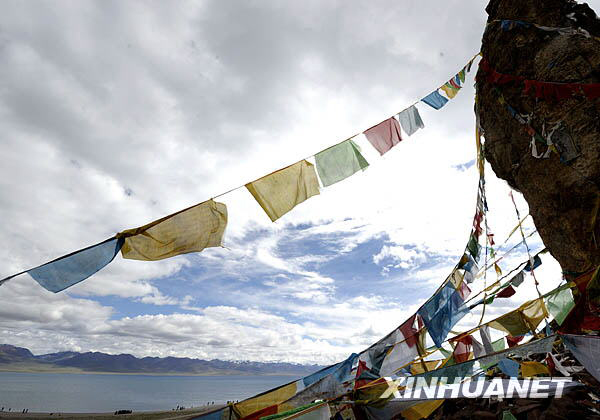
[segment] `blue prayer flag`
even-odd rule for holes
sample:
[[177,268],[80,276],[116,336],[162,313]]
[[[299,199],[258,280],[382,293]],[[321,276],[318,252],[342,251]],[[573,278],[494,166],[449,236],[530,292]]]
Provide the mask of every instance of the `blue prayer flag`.
[[451,329],[465,316],[469,309],[464,306],[464,301],[459,292],[454,287],[451,282],[447,282],[432,298],[421,307],[418,312],[426,326],[429,334],[437,347],[441,346]]
[[518,377],[519,375],[519,363],[507,358],[504,359],[498,362],[498,366],[504,374],[505,374],[510,377]]
[[35,268],[27,271],[33,279],[49,291],[56,293],[84,280],[97,272],[111,262],[120,250],[123,243],[123,239],[112,238],[98,244],[65,256]]
[[537,254],[533,259],[533,269],[531,266],[531,261],[527,263],[523,270],[528,272],[539,267],[542,263],[541,259]]
[[438,110],[445,105],[448,101],[448,99],[441,95],[438,91],[439,90],[436,90],[431,93],[425,97],[420,100],[429,105],[435,109]]
[[331,373],[335,371],[340,367],[343,362],[341,362],[336,364],[322,369],[314,373],[303,378],[303,382],[305,387],[307,387],[318,381]]

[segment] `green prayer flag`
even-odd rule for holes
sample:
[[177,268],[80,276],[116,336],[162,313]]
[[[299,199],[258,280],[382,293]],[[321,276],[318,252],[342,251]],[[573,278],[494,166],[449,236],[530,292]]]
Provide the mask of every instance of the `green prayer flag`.
[[360,170],[365,170],[369,165],[365,158],[361,155],[359,146],[350,139],[324,150],[315,155],[316,165],[317,171],[323,185],[326,187],[338,182],[352,175]]
[[561,325],[566,317],[574,306],[575,305],[571,290],[567,288],[552,294],[545,299],[545,303],[547,308],[550,313],[554,318],[559,325]]
[[496,352],[500,351],[505,350],[505,344],[504,337],[501,338],[491,343],[494,350]]
[[502,420],[517,420],[515,416],[508,410],[507,410],[503,412],[503,415]]
[[478,239],[473,235],[471,235],[468,243],[467,248],[470,253],[474,259],[477,259],[479,255],[480,249],[481,248],[478,242]]

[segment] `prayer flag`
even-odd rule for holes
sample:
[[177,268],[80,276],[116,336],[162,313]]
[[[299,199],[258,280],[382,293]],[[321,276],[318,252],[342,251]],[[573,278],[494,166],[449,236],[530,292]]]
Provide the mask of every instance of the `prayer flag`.
[[410,420],[417,420],[428,417],[443,404],[444,400],[433,400],[419,403],[401,412],[401,414],[405,419]]
[[155,261],[186,253],[199,252],[206,248],[221,246],[223,236],[227,223],[227,209],[225,204],[211,200],[202,203],[150,223],[141,227],[124,231],[117,235],[123,237],[125,241],[121,250],[123,258],[148,261]]
[[504,359],[498,362],[498,366],[503,373],[510,377],[518,377],[519,375],[519,363],[507,358]]
[[441,347],[442,343],[453,326],[460,321],[468,311],[461,296],[461,293],[455,289],[454,285],[448,280],[443,287],[435,294],[419,309],[418,313],[422,318],[430,335],[437,347]]
[[297,205],[311,197],[319,194],[319,185],[316,172],[313,165],[305,160],[303,160],[250,183],[246,184],[246,187],[273,222],[291,210]]
[[550,372],[548,367],[539,362],[535,361],[523,361],[520,366],[521,376],[524,378],[534,377],[540,375],[546,375],[550,376]]
[[453,86],[449,83],[449,82],[440,87],[445,92],[449,99],[453,99],[456,95],[458,93],[458,89]]
[[425,97],[421,99],[421,101],[427,104],[437,110],[438,110],[444,106],[448,101],[448,99],[441,95],[438,91],[439,90],[436,90],[431,93]]
[[296,382],[293,382],[286,385],[281,386],[273,390],[271,390],[235,404],[234,407],[235,411],[239,413],[240,417],[245,417],[265,408],[282,403],[292,397],[296,394]]
[[523,283],[524,279],[524,275],[523,271],[521,271],[511,279],[511,284],[516,287],[520,286]]
[[410,340],[405,337],[401,330],[397,329],[394,333],[394,337],[393,340],[395,343],[391,349],[387,352],[379,370],[379,376],[389,376],[396,372],[399,369],[403,367],[413,360],[418,356],[418,346],[414,345],[416,340],[414,334],[410,336]]
[[523,270],[526,271],[532,271],[532,269],[536,269],[537,268],[542,264],[542,262],[539,256],[537,254],[533,259],[533,268],[532,268],[531,261],[529,261],[526,265]]
[[361,155],[359,146],[349,139],[339,144],[331,147],[320,152],[315,155],[316,167],[319,176],[324,187],[326,187],[338,182],[352,175],[360,170],[365,170],[369,165],[365,158]]
[[28,274],[44,288],[52,292],[56,293],[84,280],[100,270],[111,262],[119,251],[123,243],[122,239],[112,238],[100,243],[62,257],[27,271]]
[[496,297],[501,298],[507,298],[513,296],[516,292],[514,288],[510,285],[509,286],[505,288],[497,294],[496,293]]
[[552,294],[545,299],[545,303],[548,310],[553,317],[559,325],[561,325],[571,310],[575,305],[571,291],[568,287],[564,289]]
[[383,155],[402,140],[400,126],[397,120],[392,117],[365,131],[364,134],[367,139],[380,154]]
[[563,341],[575,357],[596,380],[600,381],[600,337],[596,336],[588,336],[567,334],[562,336]]
[[475,235],[471,234],[467,247],[467,249],[473,258],[476,260],[478,259],[480,250],[481,250],[481,246],[478,242],[477,238]]
[[421,118],[417,107],[413,105],[398,114],[398,118],[403,130],[410,136],[416,132],[419,128],[424,128],[424,124]]
[[516,310],[508,313],[492,321],[487,324],[492,328],[497,329],[508,333],[514,336],[522,335],[526,333],[530,330],[529,326],[525,323],[520,313]]
[[523,339],[524,337],[523,335],[514,337],[516,336],[507,335],[506,338],[505,336],[509,348],[517,346]]

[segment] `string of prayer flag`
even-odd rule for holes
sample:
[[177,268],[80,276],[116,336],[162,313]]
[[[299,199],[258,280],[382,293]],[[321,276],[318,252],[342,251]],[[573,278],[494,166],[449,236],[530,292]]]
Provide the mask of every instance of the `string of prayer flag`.
[[[191,252],[198,252],[208,247],[220,246],[227,221],[226,205],[210,200],[201,204],[155,221],[139,228],[126,230],[99,244],[77,251],[38,267],[18,273],[0,280],[0,285],[17,276],[28,272],[43,286],[55,292],[62,290],[87,278],[111,262],[120,250],[124,258],[142,260],[158,260]],[[303,160],[245,185],[273,222],[310,197],[319,194],[319,176],[324,186],[332,185],[367,167],[367,163],[354,141],[348,140],[316,154],[318,176],[312,164]],[[398,114],[398,120],[392,117],[365,131],[365,135],[369,141],[382,155],[402,140],[400,124],[409,136],[425,126],[414,104]],[[477,54],[446,84],[454,90],[459,89]],[[448,100],[436,90],[421,100],[437,109],[441,108]],[[218,196],[224,195],[241,187],[237,187]]]

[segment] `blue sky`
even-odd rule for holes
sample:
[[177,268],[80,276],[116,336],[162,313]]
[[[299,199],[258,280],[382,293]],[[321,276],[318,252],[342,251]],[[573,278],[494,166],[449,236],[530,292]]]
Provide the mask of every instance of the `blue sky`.
[[[349,1],[255,2],[178,1],[166,3],[139,1],[25,2],[4,0],[0,26],[0,121],[3,165],[0,169],[0,234],[7,245],[0,250],[0,277],[26,269],[222,193],[316,153],[399,112],[449,79],[477,52],[486,17],[481,1],[445,1],[443,13],[440,2]],[[56,296],[23,275],[0,287],[0,341],[28,347],[36,353],[65,350],[245,360],[329,363],[368,346],[410,316],[444,279],[461,256],[469,234],[475,208],[476,188],[472,72],[459,95],[439,112],[418,104],[426,126],[380,158],[362,135],[355,139],[371,166],[365,171],[325,189],[273,224],[243,187],[216,199],[228,205],[229,217],[224,247],[156,262],[116,259],[104,271]],[[506,187],[488,168],[489,224],[498,239],[503,239],[517,221]],[[487,310],[491,318],[535,295],[530,282],[518,294]],[[560,282],[560,267],[549,257],[544,257],[543,288],[550,289]],[[500,263],[504,270],[527,257],[521,247]],[[526,202],[517,194],[521,214],[527,214]],[[532,249],[542,249],[540,238],[532,237]],[[464,319],[465,326],[479,315]]]

